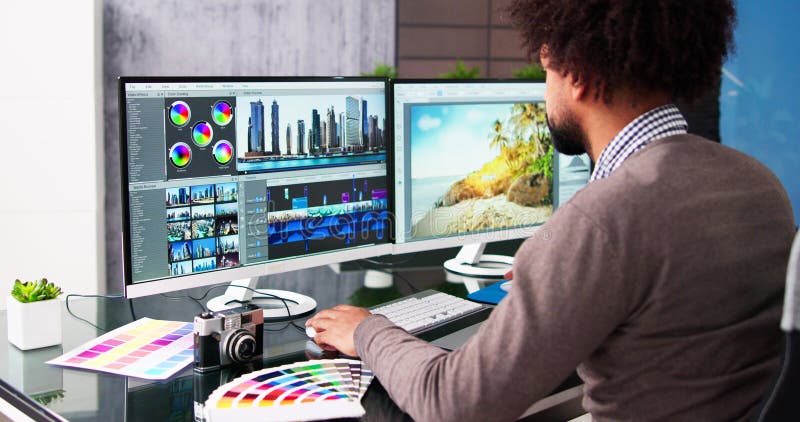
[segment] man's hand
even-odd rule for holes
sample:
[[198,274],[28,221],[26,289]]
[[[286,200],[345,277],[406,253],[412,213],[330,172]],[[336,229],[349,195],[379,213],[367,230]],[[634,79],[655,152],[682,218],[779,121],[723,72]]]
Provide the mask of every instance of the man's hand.
[[367,309],[346,305],[339,305],[332,308],[324,310],[320,312],[312,318],[307,321],[304,325],[313,327],[317,334],[313,340],[323,348],[329,350],[337,350],[342,353],[351,356],[357,356],[354,343],[354,333],[359,324],[371,314]]

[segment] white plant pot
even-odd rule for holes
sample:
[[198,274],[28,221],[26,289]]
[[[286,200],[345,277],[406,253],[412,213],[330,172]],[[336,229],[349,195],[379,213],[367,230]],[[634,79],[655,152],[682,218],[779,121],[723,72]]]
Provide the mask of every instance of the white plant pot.
[[62,337],[62,319],[61,312],[62,304],[60,300],[56,299],[26,303],[20,302],[10,295],[7,298],[8,341],[21,350],[28,350],[56,345],[61,343]]

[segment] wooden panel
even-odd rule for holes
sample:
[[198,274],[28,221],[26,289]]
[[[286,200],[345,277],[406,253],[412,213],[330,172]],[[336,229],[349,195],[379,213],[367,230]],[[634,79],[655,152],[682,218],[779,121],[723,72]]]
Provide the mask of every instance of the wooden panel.
[[518,32],[510,29],[493,29],[491,32],[491,48],[490,52],[492,58],[503,58],[522,59],[526,57],[526,48],[522,46],[522,41]]
[[488,0],[398,0],[398,22],[402,24],[469,25],[488,25]]
[[[400,59],[398,65],[398,71],[401,78],[437,78],[443,73],[449,72],[455,68],[456,60],[434,59],[426,59],[416,60]],[[481,68],[481,77],[486,76],[487,61],[479,60],[464,60],[465,64],[468,68],[478,66]]]
[[468,58],[485,57],[487,53],[487,31],[482,29],[446,28],[415,28],[401,27],[398,32],[398,52],[399,58],[411,58],[464,57]]

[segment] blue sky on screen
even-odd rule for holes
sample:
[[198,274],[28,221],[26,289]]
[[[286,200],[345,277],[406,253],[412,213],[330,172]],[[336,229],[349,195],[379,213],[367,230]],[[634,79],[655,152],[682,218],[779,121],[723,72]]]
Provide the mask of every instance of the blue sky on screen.
[[465,176],[471,172],[478,170],[499,153],[498,148],[489,148],[494,121],[499,118],[503,122],[509,116],[513,103],[501,104],[420,105],[411,107],[411,175],[412,179],[449,176]]

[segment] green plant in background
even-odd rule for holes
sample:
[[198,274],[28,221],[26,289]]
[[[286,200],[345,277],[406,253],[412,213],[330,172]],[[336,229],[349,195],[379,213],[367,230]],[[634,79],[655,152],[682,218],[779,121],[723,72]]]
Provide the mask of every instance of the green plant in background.
[[11,292],[12,296],[20,302],[25,303],[54,299],[63,293],[60,288],[56,286],[52,283],[48,282],[46,278],[42,278],[41,280],[22,283],[19,279],[15,280],[14,285]]
[[536,65],[532,64],[516,70],[514,70],[512,74],[514,79],[536,79],[541,80],[545,79],[546,75],[541,65]]
[[394,79],[398,78],[398,73],[397,69],[390,65],[385,63],[375,62],[375,67],[371,73],[360,73],[361,77],[362,76],[384,77]]
[[455,69],[451,71],[446,73],[440,74],[440,78],[449,79],[476,79],[480,77],[481,70],[479,66],[468,68],[466,66],[462,60],[457,60]]
[[63,399],[65,396],[65,390],[60,389],[52,391],[36,394],[31,395],[31,398],[43,405],[46,406],[53,402],[57,400]]

